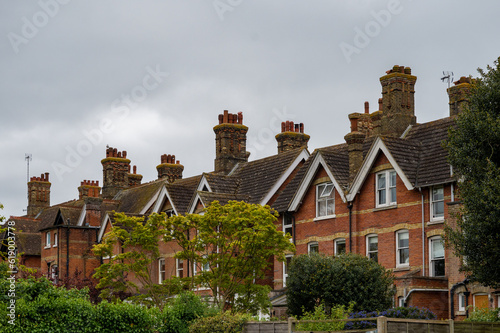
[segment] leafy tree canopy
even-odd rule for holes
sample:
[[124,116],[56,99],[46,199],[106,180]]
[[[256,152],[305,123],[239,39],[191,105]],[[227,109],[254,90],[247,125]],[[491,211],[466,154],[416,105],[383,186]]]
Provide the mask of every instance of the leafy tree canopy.
[[480,77],[473,81],[468,107],[456,118],[456,127],[450,130],[449,138],[446,144],[449,154],[449,161],[459,181],[459,195],[463,204],[462,208],[456,219],[456,226],[451,225],[447,226],[447,239],[457,255],[466,259],[462,268],[472,279],[486,285],[495,286],[500,286],[500,232],[500,77],[500,67],[498,59],[493,67],[488,66],[486,70],[479,69]]
[[172,235],[182,250],[175,254],[177,258],[187,260],[196,267],[196,275],[192,283],[210,288],[218,305],[225,309],[232,308],[253,312],[268,305],[268,299],[267,294],[270,289],[257,282],[265,282],[266,272],[271,266],[273,257],[284,262],[286,252],[294,250],[294,246],[284,234],[275,225],[277,213],[268,206],[264,206],[235,201],[230,201],[224,206],[215,201],[205,209],[203,214],[188,214],[184,216],[174,216],[168,219],[169,227],[174,230]]
[[384,310],[392,306],[393,286],[393,278],[392,273],[374,261],[357,254],[346,254],[335,257],[317,254],[295,256],[290,264],[287,282],[287,302],[289,314],[300,317],[306,312],[312,312],[317,304],[324,303],[326,309],[336,305],[342,305],[347,307],[354,301],[354,311],[367,310],[365,311]]

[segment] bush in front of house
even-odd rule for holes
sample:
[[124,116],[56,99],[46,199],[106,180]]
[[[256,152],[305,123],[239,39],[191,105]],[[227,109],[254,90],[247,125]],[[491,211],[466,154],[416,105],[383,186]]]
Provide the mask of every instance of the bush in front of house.
[[197,319],[193,322],[189,328],[189,333],[208,333],[206,332],[215,333],[241,333],[243,329],[244,325],[249,318],[248,316],[235,314],[228,312],[220,313],[213,316],[206,317]]

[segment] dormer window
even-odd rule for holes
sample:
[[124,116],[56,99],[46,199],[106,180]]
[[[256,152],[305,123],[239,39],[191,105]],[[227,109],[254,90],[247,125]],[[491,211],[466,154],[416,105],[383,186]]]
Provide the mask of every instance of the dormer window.
[[316,188],[316,217],[333,216],[334,214],[334,198],[335,192],[333,183],[330,182],[326,183],[318,184]]
[[376,174],[376,207],[382,207],[389,206],[397,204],[396,193],[396,172],[393,170],[386,170]]

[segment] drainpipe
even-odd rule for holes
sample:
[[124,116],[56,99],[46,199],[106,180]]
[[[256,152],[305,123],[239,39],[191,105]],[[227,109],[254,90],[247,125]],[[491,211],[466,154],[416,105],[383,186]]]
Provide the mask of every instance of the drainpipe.
[[425,235],[425,218],[424,195],[421,187],[419,187],[419,191],[421,195],[421,202],[422,218],[421,216],[422,222],[421,220],[422,228],[422,276],[425,276],[425,246],[426,242]]
[[69,235],[70,231],[69,224],[69,218],[68,217],[67,222],[66,229],[67,227],[66,237],[66,245],[67,251],[66,251],[67,256],[66,267],[67,278],[69,279]]
[[353,202],[351,201],[352,202],[348,202],[348,206],[347,207],[349,211],[349,253],[352,253],[352,212]]

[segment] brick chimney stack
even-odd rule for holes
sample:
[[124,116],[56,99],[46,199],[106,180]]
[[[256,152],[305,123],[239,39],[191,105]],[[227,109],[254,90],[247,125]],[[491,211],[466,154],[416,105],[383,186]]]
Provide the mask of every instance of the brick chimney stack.
[[173,183],[176,179],[182,179],[182,175],[184,167],[179,161],[175,159],[175,155],[169,155],[165,154],[161,156],[161,164],[156,167],[158,172],[158,179],[166,178],[169,183]]
[[128,181],[128,186],[131,187],[137,186],[140,185],[143,177],[141,174],[137,174],[137,168],[134,164],[133,169],[133,173],[131,173],[130,166],[129,164],[128,169],[128,174],[127,172]]
[[370,114],[369,109],[369,102],[364,102],[364,113],[352,113],[348,115],[350,122],[351,132],[347,134],[344,138],[348,146],[349,168],[349,181],[352,182],[359,170],[363,161],[363,142],[367,136],[371,135],[373,127],[373,121],[372,116],[377,113]]
[[120,152],[115,148],[110,147],[106,149],[106,158],[101,161],[103,168],[103,181],[102,196],[106,199],[111,199],[121,190],[127,188],[129,183],[128,176],[130,161],[127,157],[127,151]]
[[216,135],[216,147],[215,170],[216,173],[228,174],[238,163],[248,161],[248,155],[246,151],[246,134],[249,128],[243,125],[243,116],[242,112],[235,114],[228,113],[228,111],[224,109],[224,113],[219,115],[219,124],[213,128]]
[[454,82],[454,86],[447,89],[449,97],[450,116],[455,116],[462,112],[468,104],[468,98],[470,94],[472,79],[469,77],[461,77],[459,80]]
[[99,185],[99,181],[96,181],[84,180],[78,188],[79,194],[79,200],[89,197],[97,198],[100,196],[100,192],[101,188]]
[[414,85],[418,77],[411,75],[411,67],[397,66],[386,72],[387,74],[381,77],[380,80],[382,87],[382,104],[381,133],[379,134],[397,137],[401,136],[408,126],[416,123],[416,119],[414,111]]
[[27,216],[35,216],[45,208],[50,207],[50,190],[51,184],[49,181],[49,173],[47,172],[38,177],[31,177],[28,183],[28,199]]
[[294,149],[301,148],[307,148],[307,144],[311,136],[304,134],[304,123],[296,124],[292,121],[287,121],[281,123],[281,133],[277,134],[275,137],[278,143],[278,154]]

